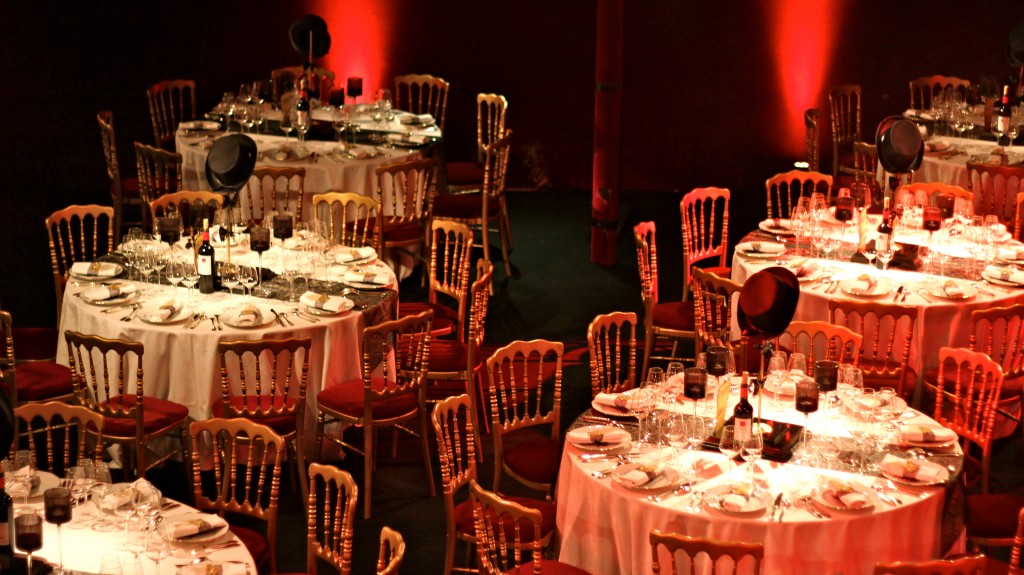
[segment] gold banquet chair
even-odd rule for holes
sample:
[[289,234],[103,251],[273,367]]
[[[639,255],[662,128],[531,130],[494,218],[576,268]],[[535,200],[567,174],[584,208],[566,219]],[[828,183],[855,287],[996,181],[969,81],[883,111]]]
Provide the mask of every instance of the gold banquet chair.
[[862,335],[862,344],[859,350],[859,367],[863,370],[864,387],[875,388],[891,385],[901,397],[909,402],[914,394],[918,375],[909,363],[912,344],[916,329],[918,307],[887,303],[883,301],[860,301],[839,298],[829,300],[828,304],[831,324],[849,328]]
[[596,316],[589,325],[587,334],[590,363],[591,385],[591,397],[595,397],[600,393],[617,393],[634,388],[636,384],[636,343],[637,315],[631,312],[614,312]]
[[63,478],[69,467],[78,465],[87,460],[95,462],[103,461],[103,416],[85,407],[58,402],[22,404],[14,409],[16,436],[11,452],[15,451],[19,438],[26,437],[28,450],[33,453],[33,461],[46,463],[45,470]]
[[398,531],[386,526],[381,529],[378,561],[376,571],[377,575],[397,575],[401,566],[404,557],[406,545],[402,536]]
[[413,74],[395,76],[394,108],[416,114],[431,114],[434,118],[435,122],[439,129],[443,130],[447,103],[447,97],[450,83],[441,78],[430,75]]
[[833,181],[832,176],[824,174],[799,170],[793,170],[788,172],[777,174],[766,180],[765,184],[767,197],[767,215],[769,219],[775,218],[786,219],[791,217],[792,210],[796,207],[799,198],[820,191],[829,196]]
[[48,234],[50,257],[56,295],[57,322],[59,326],[64,290],[73,264],[80,262],[89,262],[112,251],[114,238],[114,208],[96,205],[73,205],[52,213],[45,221]]
[[309,482],[308,493],[305,504],[306,508],[307,543],[306,548],[306,572],[301,575],[316,574],[318,561],[323,560],[340,575],[349,575],[352,570],[352,562],[355,514],[357,507],[358,487],[349,473],[334,466],[311,462],[308,469]]
[[479,93],[476,98],[477,117],[476,157],[474,161],[452,162],[446,162],[447,184],[450,189],[467,190],[480,189],[484,181],[484,161],[487,147],[504,136],[508,103],[503,95]]
[[[122,177],[117,149],[112,112],[108,110],[104,110],[97,113],[97,121],[101,134],[101,141],[106,162],[107,172],[110,183],[111,201],[115,211],[115,241],[119,241],[121,233],[125,227],[138,226],[142,225],[143,216],[138,177]],[[124,207],[131,207],[137,211],[137,220],[124,220]]]
[[381,235],[378,226],[381,222],[379,217],[380,209],[379,203],[372,198],[353,192],[330,191],[312,195],[312,205],[315,221],[322,222],[328,238],[345,247],[372,247],[379,255],[381,252]]
[[248,206],[249,222],[259,224],[268,217],[271,211],[294,214],[296,222],[303,222],[303,209],[304,183],[306,171],[303,167],[279,167],[259,166],[254,169],[246,185],[244,197]]
[[381,243],[385,250],[398,249],[412,255],[414,249],[421,249],[419,260],[429,251],[429,227],[432,216],[433,199],[436,193],[439,162],[436,158],[411,160],[376,166],[375,200],[380,206],[379,228],[382,238]]
[[905,561],[875,564],[874,575],[985,575],[986,557],[980,556],[967,556],[954,559],[931,560],[918,562]]
[[910,108],[916,110],[929,110],[932,105],[932,98],[934,94],[949,91],[959,92],[961,96],[965,95],[971,84],[969,80],[949,76],[935,75],[913,79],[909,82],[910,98]]
[[[682,552],[687,556],[687,562],[692,564],[688,573],[697,573],[696,566],[700,556],[705,556],[710,563],[710,573],[725,575],[733,573],[747,572],[745,567],[741,572],[740,565],[749,565],[750,572],[755,574],[760,573],[764,554],[763,544],[726,541],[721,541],[678,533],[665,532],[655,529],[649,535],[652,557],[652,572],[657,575],[664,572],[673,575],[682,574],[677,563],[677,553]],[[661,548],[668,552],[670,559],[670,571],[663,571],[659,555]],[[728,558],[727,567],[730,563],[732,568],[726,571],[721,564],[722,558]]]
[[841,174],[855,174],[852,146],[854,142],[861,140],[861,106],[862,98],[860,85],[848,84],[833,87],[829,96],[831,112],[832,143],[833,153],[833,178],[837,178]]
[[10,400],[11,406],[16,408],[22,404],[33,402],[66,401],[71,399],[74,393],[70,368],[48,359],[44,360],[20,361],[15,356],[13,319],[9,312],[0,310],[0,329],[3,339],[0,349],[0,382],[4,387],[0,393],[6,393]]
[[794,352],[804,353],[807,361],[808,375],[813,375],[815,360],[832,360],[841,363],[849,363],[859,367],[863,336],[846,327],[833,324],[827,321],[793,321],[779,338],[780,344]]
[[181,154],[135,142],[136,159],[143,214],[143,230],[153,230],[153,222],[151,218],[151,202],[163,195],[182,190],[183,171],[182,173],[183,159]]
[[198,230],[193,228],[196,206],[205,206],[211,223],[214,221],[213,214],[222,208],[224,197],[221,193],[206,191],[179,191],[163,195],[149,202],[150,221],[155,222],[160,218],[172,213],[179,213],[185,235],[190,236]]
[[[428,301],[399,303],[398,317],[413,316],[430,309],[435,313],[432,328],[432,337],[452,335],[460,342],[465,342],[464,324],[469,291],[470,269],[470,261],[473,244],[473,233],[468,226],[455,222],[435,220],[431,221],[430,258],[428,264]],[[439,301],[439,294],[449,298],[443,303]]]
[[728,242],[730,190],[723,188],[708,187],[695,189],[683,196],[680,205],[684,261],[683,280],[683,300],[689,300],[690,269],[701,262],[710,261],[712,265],[704,268],[724,277],[730,276],[731,271],[727,261]]
[[148,102],[154,135],[154,141],[157,148],[168,149],[173,143],[179,123],[194,119],[197,113],[195,89],[195,84],[193,80],[178,79],[161,81],[148,88],[146,93]]
[[1011,230],[1017,217],[1017,199],[1024,187],[1024,167],[1011,165],[992,165],[978,162],[968,161],[967,165],[968,177],[968,190],[973,192],[975,215],[996,215],[1001,223]]

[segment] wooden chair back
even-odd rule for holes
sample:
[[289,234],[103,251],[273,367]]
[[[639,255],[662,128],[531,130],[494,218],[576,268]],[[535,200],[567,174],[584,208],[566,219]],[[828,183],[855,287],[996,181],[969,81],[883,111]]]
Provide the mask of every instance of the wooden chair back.
[[51,265],[56,293],[57,317],[59,322],[65,284],[68,280],[70,268],[74,263],[91,261],[112,251],[114,239],[114,208],[96,205],[73,205],[54,212],[45,219],[48,236]]
[[525,573],[530,569],[535,575],[541,573],[542,550],[541,543],[541,512],[502,498],[496,494],[481,487],[475,480],[470,480],[470,500],[472,505],[476,538],[477,559],[481,575],[496,575],[514,572]]
[[429,302],[437,304],[438,294],[444,294],[454,299],[457,303],[456,309],[458,316],[457,326],[459,340],[463,338],[463,322],[465,317],[471,272],[470,259],[473,246],[473,232],[467,225],[455,222],[439,220],[433,220],[430,225],[432,231],[429,274]]
[[487,147],[501,139],[507,133],[505,128],[508,103],[504,96],[491,93],[481,93],[476,96],[477,108],[477,146],[478,162],[484,164]]
[[918,205],[927,206],[936,206],[936,196],[943,195],[951,195],[958,201],[964,201],[969,202],[973,207],[974,199],[974,193],[956,185],[947,184],[940,182],[915,182],[899,187],[898,194],[905,191],[914,194],[915,201]]
[[819,172],[820,156],[820,147],[818,119],[819,113],[816,108],[809,108],[804,112],[805,134],[808,167],[808,171]]
[[[749,572],[758,574],[764,557],[764,548],[763,544],[715,540],[706,538],[654,530],[649,535],[652,557],[652,570],[655,575],[665,573],[676,575],[683,573],[677,563],[677,552],[684,552],[692,568],[685,573],[697,573],[695,565],[702,555],[710,562],[710,573],[726,575],[740,572],[740,564],[749,564]],[[667,551],[670,558],[669,566],[671,570],[663,571],[659,554],[661,549]],[[722,558],[729,558],[729,562],[721,563]],[[748,572],[745,566],[742,572]]]
[[1013,237],[1021,242],[1024,237],[1024,227],[1022,227],[1022,221],[1024,221],[1024,215],[1021,207],[1024,202],[1024,194],[1017,193],[1015,204],[1015,219]]
[[914,79],[909,82],[910,98],[910,108],[917,110],[927,110],[931,108],[933,95],[938,92],[955,91],[964,96],[971,85],[969,80],[946,76],[934,75]]
[[727,262],[729,210],[730,193],[729,189],[709,187],[710,188],[696,188],[684,196],[680,203],[682,222],[683,248],[684,253],[683,296],[684,301],[688,299],[690,269],[697,263],[707,260],[714,262],[713,266],[720,268],[727,268]]
[[[362,349],[362,370],[364,381],[365,420],[372,419],[372,403],[405,394],[424,395],[423,381],[428,367],[429,343],[433,312],[428,310],[420,314],[378,324],[364,329]],[[371,380],[381,377],[387,384],[382,388],[375,387]],[[393,351],[394,364],[387,360]]]
[[303,221],[303,206],[305,167],[280,167],[258,166],[253,171],[245,188],[245,195],[250,223],[261,223],[271,211],[294,214],[296,223]]
[[439,164],[436,158],[413,160],[382,165],[376,167],[376,186],[375,199],[381,207],[381,218],[385,225],[395,225],[426,222],[429,218],[432,201],[435,192]]
[[20,438],[26,437],[27,447],[33,454],[33,461],[46,463],[44,470],[63,478],[68,468],[87,460],[95,462],[102,461],[104,447],[103,440],[103,416],[85,407],[55,401],[46,403],[30,403],[18,406],[14,410],[16,435],[10,452],[15,453]]
[[866,184],[873,189],[879,187],[877,170],[878,164],[878,160],[877,145],[858,140],[853,143],[854,165],[854,176],[855,182]]
[[180,122],[192,120],[197,116],[195,85],[194,80],[178,79],[158,82],[150,87],[147,91],[147,97],[154,134],[155,145],[159,148],[169,148],[174,141],[175,133]]
[[205,206],[206,211],[209,215],[210,222],[214,222],[214,214],[223,207],[224,195],[210,191],[179,191],[165,194],[149,202],[150,221],[154,222],[170,213],[179,213],[185,235],[191,235],[199,230],[201,222],[194,222],[198,206]]
[[315,220],[324,223],[329,238],[343,246],[353,247],[372,246],[378,253],[382,253],[380,228],[381,220],[378,216],[381,208],[374,198],[353,192],[331,191],[312,195],[312,207]]
[[807,196],[815,192],[821,192],[829,196],[833,181],[832,176],[824,174],[799,170],[794,170],[777,174],[766,180],[765,184],[767,197],[767,218],[790,218],[792,212],[801,196]]
[[863,336],[859,354],[859,365],[863,372],[865,387],[893,386],[901,397],[908,399],[912,396],[916,385],[916,378],[912,368],[908,367],[918,314],[918,307],[894,304],[876,300],[867,301],[840,299],[831,299],[828,305],[831,324],[844,326]]
[[859,366],[863,336],[846,327],[833,324],[827,321],[792,321],[780,338],[781,345],[793,351],[804,353],[807,360],[808,375],[813,375],[814,361],[819,360],[831,360],[841,363],[849,363]]
[[704,346],[721,345],[731,347],[730,338],[733,296],[739,293],[743,285],[728,278],[723,278],[712,272],[695,267],[691,271],[691,280],[694,297],[695,323],[697,335],[697,354]]
[[301,430],[307,389],[312,341],[309,337],[298,338],[222,341],[217,344],[217,351],[220,359],[221,395],[225,415],[229,417],[244,417],[256,420],[288,416],[297,418],[297,428]]
[[[127,199],[123,186],[123,179],[120,171],[115,132],[113,125],[113,116],[111,111],[104,110],[97,113],[97,121],[101,135],[101,143],[104,155],[108,178],[110,182],[111,204],[114,208],[115,214],[114,219],[115,241],[119,240],[124,218],[124,205],[137,205],[140,200],[136,194]],[[141,214],[140,219],[131,221],[130,223],[141,223]]]
[[658,291],[658,270],[656,240],[656,225],[654,221],[639,222],[634,228],[634,238],[637,251],[638,265],[641,287],[641,294],[645,309],[645,322],[650,320],[653,306],[659,302]]
[[984,353],[999,364],[1005,378],[1010,379],[1024,377],[1024,303],[1009,306],[974,310],[971,314],[972,330],[969,341],[969,349]]
[[[150,203],[157,198],[166,194],[181,191],[183,175],[182,171],[183,159],[181,154],[135,142],[135,149],[141,200],[147,216],[151,213]],[[152,222],[147,219],[148,225],[146,229],[152,229]]]
[[0,331],[2,331],[3,341],[0,347],[0,384],[3,388],[0,392],[7,395],[10,405],[13,409],[19,405],[15,375],[16,358],[14,353],[13,338],[13,322],[11,313],[0,309]]
[[323,560],[343,575],[351,574],[355,513],[357,508],[358,488],[353,478],[349,473],[334,466],[314,462],[309,465],[309,495],[306,507],[307,529],[307,572],[313,575],[317,573],[316,565],[318,559]]
[[983,555],[961,557],[956,559],[934,560],[915,562],[903,561],[891,563],[884,563],[876,564],[873,575],[981,575],[986,572],[986,559]]
[[455,544],[456,540],[473,541],[471,535],[457,532],[456,503],[456,494],[471,481],[477,480],[477,455],[479,447],[476,442],[475,411],[475,404],[469,395],[464,394],[456,396],[451,396],[435,404],[431,417],[437,440],[437,445],[440,465],[447,537],[446,542],[446,563],[444,573],[451,573],[454,567]]
[[[135,419],[136,423],[136,437],[143,436],[144,402],[143,356],[145,348],[141,342],[104,338],[72,331],[65,331],[65,338],[76,401],[81,405],[106,417]],[[134,383],[134,393],[130,392]]]
[[968,175],[968,190],[973,192],[975,215],[994,215],[1009,229],[1015,224],[1017,217],[1017,199],[1024,186],[1024,167],[1008,165],[996,165],[969,161],[967,165]]
[[592,399],[600,393],[618,393],[636,387],[636,345],[637,315],[632,312],[614,312],[598,315],[589,325],[587,335],[590,361]]
[[[201,456],[192,458],[193,497],[197,508],[222,514],[226,512],[247,515],[265,524],[269,555],[270,573],[276,572],[276,536],[282,455],[285,448],[285,440],[268,427],[244,418],[223,419],[215,418],[209,420],[192,422],[190,428],[192,452]],[[206,445],[212,445],[213,482],[209,491],[204,490],[201,472]]]
[[383,526],[380,535],[380,542],[378,560],[376,573],[379,575],[397,575],[401,566],[404,557],[405,549],[405,543],[403,538],[399,532],[387,526]]
[[861,85],[846,84],[833,87],[829,97],[830,102],[833,152],[833,177],[838,177],[842,167],[847,169],[844,173],[853,173],[853,166],[841,166],[841,151],[856,141],[861,140]]
[[438,127],[443,130],[446,110],[449,83],[441,78],[430,75],[412,74],[395,76],[394,109],[406,111],[416,114],[432,114]]
[[988,492],[989,476],[995,418],[1004,376],[998,364],[984,353],[963,348],[944,347],[939,350],[939,364],[934,417],[937,422],[957,433],[966,451],[971,443],[977,446],[982,455],[981,462],[982,472],[981,487],[983,494]]

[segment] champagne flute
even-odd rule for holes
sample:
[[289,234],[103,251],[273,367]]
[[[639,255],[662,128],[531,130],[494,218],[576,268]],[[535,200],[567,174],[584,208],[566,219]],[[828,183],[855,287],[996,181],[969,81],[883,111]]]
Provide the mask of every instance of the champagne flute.
[[58,566],[53,572],[59,574],[64,574],[62,555],[62,525],[69,522],[72,516],[72,494],[71,490],[64,487],[56,487],[48,489],[44,492],[44,504],[45,518],[48,523],[57,525],[58,537]]
[[43,520],[35,509],[30,507],[20,510],[14,521],[15,546],[26,554],[27,564],[27,574],[32,575],[32,554],[42,548]]

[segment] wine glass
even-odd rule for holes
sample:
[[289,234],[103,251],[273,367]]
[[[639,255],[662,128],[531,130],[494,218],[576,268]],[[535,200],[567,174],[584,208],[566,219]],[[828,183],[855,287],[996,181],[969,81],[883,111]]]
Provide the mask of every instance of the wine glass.
[[763,437],[759,430],[755,430],[746,441],[741,442],[740,451],[740,455],[747,464],[747,470],[749,481],[753,486],[754,478],[754,469],[756,461],[760,459],[763,449]]
[[852,402],[863,388],[863,373],[860,368],[851,364],[843,364],[839,366],[838,377],[838,392],[843,401],[848,413],[852,412],[854,409]]
[[710,346],[706,348],[706,369],[708,374],[716,378],[715,387],[717,389],[720,383],[720,379],[728,373],[727,362],[727,358],[729,350],[724,346]]
[[886,272],[889,262],[893,259],[895,254],[893,248],[891,240],[879,250],[877,250],[877,258],[882,264],[882,270]]
[[291,132],[295,130],[294,122],[296,113],[293,107],[288,107],[282,110],[282,116],[279,125],[280,129],[284,134],[287,142],[290,137]]
[[693,415],[697,417],[697,402],[705,398],[707,389],[707,372],[704,368],[687,368],[684,373],[684,380],[683,385],[685,397],[693,401]]
[[814,364],[814,380],[818,385],[820,393],[824,394],[826,407],[827,409],[831,403],[832,395],[837,389],[838,385],[838,362],[831,360],[817,360]]
[[346,128],[347,120],[347,114],[343,106],[337,106],[332,113],[332,126],[335,132],[338,143],[342,144],[343,134]]
[[806,355],[800,352],[794,352],[790,354],[788,368],[791,373],[795,371],[802,375],[806,375],[807,373]]
[[259,269],[251,266],[240,266],[238,272],[239,281],[246,293],[247,297],[247,302],[251,303],[252,292],[252,288],[256,286],[260,277],[260,273]]
[[998,120],[997,116],[994,113],[992,120],[990,129],[992,133],[996,136],[996,151],[1002,151],[1002,148],[1000,144],[1001,137],[1006,133],[1005,129]]
[[183,279],[183,263],[176,261],[169,261],[166,268],[167,272],[167,280],[171,285],[175,295],[177,294],[177,288]]
[[305,148],[304,141],[305,143],[305,137],[311,127],[309,114],[298,114],[297,110],[294,111],[293,122],[294,127],[298,134],[298,138],[299,148],[304,150]]
[[[263,268],[262,263],[263,253],[270,249],[270,229],[265,227],[253,227],[250,231],[250,248],[258,254],[259,266],[256,273],[257,277],[257,284],[260,290],[259,293],[262,297],[268,294],[262,287],[261,277]],[[250,300],[252,290],[250,288]]]
[[15,517],[14,522],[15,545],[22,551],[26,553],[27,565],[27,574],[32,575],[32,554],[42,548],[43,519],[34,508],[29,507],[19,510],[19,514]]
[[703,443],[710,433],[713,423],[713,419],[700,416],[695,414],[687,419],[688,423],[687,428],[687,437],[688,449],[692,452],[691,463],[691,474],[695,479],[697,475],[696,464],[699,458],[698,453],[698,447]]
[[99,572],[99,575],[122,575],[123,571],[118,553],[105,553],[101,556]]
[[646,421],[649,414],[653,409],[654,403],[653,390],[648,386],[642,386],[629,395],[627,402],[627,407],[631,414],[638,419],[639,425],[639,431],[638,444],[642,445],[648,443],[648,435],[646,427]]
[[229,289],[229,293],[233,294],[233,289],[238,286],[240,282],[237,269],[237,266],[225,262],[220,264],[219,268],[222,286],[223,285]]
[[36,470],[32,452],[28,450],[20,450],[16,452],[12,462],[4,461],[9,470],[5,474],[9,481],[20,486],[21,491],[24,495],[24,504],[28,504],[36,474]]
[[259,135],[266,121],[267,114],[270,110],[270,104],[266,102],[260,101],[252,107],[253,123],[255,126],[255,133]]
[[843,235],[846,236],[849,230],[849,223],[853,220],[855,205],[854,198],[850,196],[836,197],[835,211],[834,215],[835,219],[842,223],[843,227]]
[[190,307],[193,301],[194,286],[199,282],[200,276],[197,266],[191,262],[186,262],[182,264],[182,278],[181,283],[188,289],[187,296],[187,300]]
[[[93,464],[93,470],[92,485],[90,491],[90,497],[98,509],[103,509],[103,498],[111,487],[112,481],[110,473],[109,466],[106,462],[98,461]],[[116,528],[107,521],[102,514],[96,516],[94,522],[89,526],[92,530],[101,532],[110,531]]]
[[807,253],[807,247],[800,248],[801,243],[806,246],[806,242],[808,227],[808,222],[810,218],[810,198],[807,196],[801,196],[798,200],[796,205],[794,206],[790,215],[790,224],[793,230],[797,244],[798,251],[803,250],[803,253]]
[[728,461],[732,462],[735,457],[740,454],[741,448],[740,442],[737,441],[734,434],[734,425],[724,425],[719,443],[719,451],[726,456]]
[[160,573],[163,559],[171,555],[172,550],[170,546],[154,529],[148,534],[145,553],[147,557],[154,562],[156,573]]
[[664,418],[662,422],[662,433],[672,449],[673,455],[673,459],[678,460],[681,452],[681,448],[685,445],[687,438],[686,420],[682,412],[673,410],[666,410]]
[[[85,501],[91,487],[93,470],[91,464],[88,468],[82,464],[77,466],[69,467],[66,472],[66,484],[71,491],[72,499],[72,504],[74,508],[73,517],[73,521],[69,524],[69,528],[74,529],[80,529],[86,527],[87,523],[83,521],[84,515],[82,507]],[[87,460],[80,463],[92,463]]]
[[57,525],[58,539],[58,566],[53,573],[64,573],[62,555],[62,525],[69,522],[72,516],[72,493],[70,489],[63,487],[56,487],[45,490],[44,494],[44,508],[46,522]]
[[819,397],[820,391],[818,383],[812,379],[803,377],[796,383],[795,398],[795,407],[797,411],[804,414],[804,427],[807,428],[809,423],[809,415],[819,409]]

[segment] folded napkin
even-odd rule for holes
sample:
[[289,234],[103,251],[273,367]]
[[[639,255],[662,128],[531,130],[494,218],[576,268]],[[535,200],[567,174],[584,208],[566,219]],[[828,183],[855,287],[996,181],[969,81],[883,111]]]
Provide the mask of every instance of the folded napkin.
[[903,114],[904,117],[909,118],[915,118],[926,121],[930,121],[935,120],[931,113],[921,110],[911,109],[907,109]]
[[210,514],[203,514],[201,517],[187,520],[181,520],[171,523],[168,529],[168,534],[177,539],[200,534],[219,529],[227,525],[227,522],[222,518],[216,515]]
[[941,478],[944,468],[940,465],[926,460],[916,459],[904,459],[891,455],[886,455],[880,463],[881,470],[893,476],[929,483],[937,481]]
[[659,477],[664,470],[664,465],[659,462],[653,463],[643,463],[639,464],[633,469],[620,475],[619,482],[626,487],[640,487]]
[[1024,245],[1014,242],[1008,245],[1000,247],[998,253],[999,257],[1005,260],[1024,260]]
[[116,284],[110,284],[102,286],[93,287],[82,292],[82,298],[93,301],[101,301],[127,295],[134,293],[136,289],[134,285],[129,283],[120,283]]
[[402,115],[399,117],[401,124],[412,125],[426,125],[433,124],[435,121],[433,116],[429,114],[410,114],[406,115]]
[[729,511],[738,512],[745,510],[750,498],[750,494],[748,490],[740,486],[735,486],[727,493],[721,495],[719,503],[722,508]]
[[951,148],[951,144],[947,142],[943,141],[927,142],[925,148],[927,152],[939,152],[947,150]]
[[340,250],[336,256],[335,261],[339,263],[348,263],[373,257],[377,255],[375,249],[369,246],[365,246],[363,247],[347,247]]
[[877,279],[872,276],[868,274],[862,274],[857,278],[859,282],[860,281],[865,283],[865,293],[870,293],[874,291],[878,283]]
[[[6,490],[9,496],[13,498],[23,498],[29,496],[39,487],[41,480],[37,474],[33,474],[34,470],[30,466],[26,465],[13,472],[17,481],[12,480],[7,483]],[[25,478],[31,475],[31,481],[26,484]]]
[[595,396],[594,400],[597,404],[605,406],[614,407],[623,410],[628,410],[628,400],[629,396],[626,394],[604,393],[602,392]]
[[310,308],[314,308],[332,312],[339,312],[347,309],[348,299],[340,296],[331,296],[324,294],[320,294],[310,291],[308,291],[300,296],[300,302]]
[[731,469],[732,465],[731,461],[726,459],[717,460],[699,459],[696,464],[696,470],[698,475],[704,480],[715,478]]
[[869,502],[866,496],[859,491],[855,490],[851,484],[847,482],[833,479],[827,480],[823,495],[836,501],[848,509],[859,509],[867,506]]
[[240,309],[236,322],[240,326],[253,326],[261,324],[262,315],[260,309],[252,305],[247,305]]
[[387,135],[387,140],[391,142],[405,143],[422,144],[426,143],[428,140],[427,136],[408,134],[396,134],[392,133]]
[[112,492],[108,492],[101,498],[100,507],[107,509],[115,509],[130,504],[135,496],[134,489],[127,487],[121,487]]
[[797,278],[809,278],[817,271],[818,265],[816,261],[804,260],[794,267],[793,271]]
[[947,280],[941,284],[941,288],[946,296],[952,298],[961,298],[965,295],[962,289],[954,280]]
[[383,272],[373,272],[347,271],[343,277],[343,281],[347,283],[351,282],[380,285],[387,285],[391,280],[390,274]]
[[779,254],[785,252],[785,245],[772,242],[745,242],[738,245],[737,248],[743,251],[750,253]]
[[578,428],[570,431],[565,435],[568,442],[575,444],[588,444],[592,445],[607,444],[616,444],[624,442],[632,438],[628,431],[612,426],[605,426],[598,429],[592,427],[586,428]]
[[899,434],[902,440],[906,441],[923,442],[932,442],[945,443],[957,440],[958,436],[954,431],[940,425],[920,424],[904,424],[899,427]]
[[158,322],[165,321],[167,320],[179,312],[183,307],[182,303],[179,300],[171,299],[160,305],[160,307],[148,314],[147,318],[151,321]]
[[994,266],[990,265],[985,268],[984,274],[989,277],[996,278],[1019,284],[1024,284],[1024,271],[1014,269],[1007,267]]
[[70,269],[70,273],[77,276],[107,278],[116,276],[119,270],[119,266],[113,263],[105,262],[75,262]]

